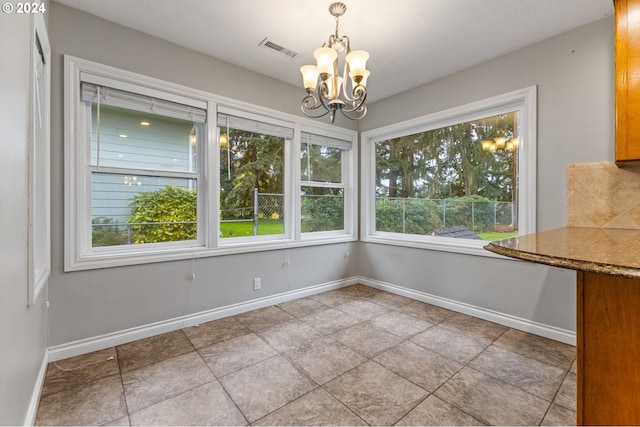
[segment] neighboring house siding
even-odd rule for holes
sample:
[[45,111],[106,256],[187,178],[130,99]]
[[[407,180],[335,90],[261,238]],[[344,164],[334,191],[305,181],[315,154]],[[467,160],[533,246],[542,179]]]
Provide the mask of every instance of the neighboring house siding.
[[[120,175],[104,174],[93,174],[92,185],[92,218],[112,218],[118,223],[125,223],[129,217],[131,212],[130,205],[132,198],[143,192],[151,192],[163,188],[168,185],[184,188],[192,188],[188,180],[176,178],[176,179],[142,176],[138,176],[136,182],[141,182],[141,186],[124,184],[124,176]],[[133,177],[126,175],[130,179]]]
[[[129,205],[133,197],[143,192],[155,191],[168,185],[184,188],[192,188],[193,182],[187,179],[135,175],[134,173],[113,174],[100,172],[100,167],[111,167],[141,170],[157,170],[181,172],[189,172],[194,170],[194,149],[190,143],[189,136],[192,132],[193,125],[186,121],[104,106],[100,109],[100,155],[98,160],[98,124],[97,110],[94,104],[92,111],[92,164],[98,166],[92,177],[92,218],[112,218],[119,223],[126,222],[131,212]],[[149,122],[149,126],[140,126],[141,121]]]

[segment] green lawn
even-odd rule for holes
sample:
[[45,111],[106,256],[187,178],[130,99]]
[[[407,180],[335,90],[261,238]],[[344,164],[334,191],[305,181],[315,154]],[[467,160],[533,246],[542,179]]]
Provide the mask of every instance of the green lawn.
[[515,232],[502,233],[498,232],[491,232],[481,233],[482,232],[475,233],[479,236],[484,240],[493,241],[505,239],[518,236],[518,232],[517,231]]
[[[248,221],[246,222],[225,222],[220,224],[221,237],[230,237],[253,236],[253,221]],[[258,235],[265,235],[284,234],[284,225],[282,221],[266,220],[260,220],[258,226]],[[489,232],[483,233],[479,232],[478,235],[483,239],[489,241],[495,241],[517,236],[518,232],[501,233],[499,232]]]
[[[246,222],[225,222],[220,224],[220,232],[222,237],[228,237],[253,236],[253,221],[248,221]],[[284,234],[284,225],[282,221],[266,220],[260,220],[258,224],[258,235],[263,235]]]

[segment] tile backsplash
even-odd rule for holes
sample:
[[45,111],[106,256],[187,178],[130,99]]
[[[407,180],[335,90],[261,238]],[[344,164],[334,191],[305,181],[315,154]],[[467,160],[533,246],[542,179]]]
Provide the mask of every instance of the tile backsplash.
[[595,163],[572,164],[567,166],[567,226],[607,228],[640,229],[640,168],[619,168],[612,162],[599,162]]

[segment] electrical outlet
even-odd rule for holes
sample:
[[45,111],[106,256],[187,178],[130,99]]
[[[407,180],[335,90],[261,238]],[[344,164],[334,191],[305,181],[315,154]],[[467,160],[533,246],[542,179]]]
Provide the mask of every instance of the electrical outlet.
[[253,286],[254,290],[260,290],[261,288],[261,278],[259,277],[257,277],[253,279]]

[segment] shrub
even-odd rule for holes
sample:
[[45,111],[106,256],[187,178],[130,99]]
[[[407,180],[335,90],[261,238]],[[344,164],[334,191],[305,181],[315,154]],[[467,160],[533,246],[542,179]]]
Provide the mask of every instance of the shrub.
[[92,247],[110,246],[127,244],[127,234],[126,227],[118,226],[113,218],[102,217],[98,217],[91,220],[93,225],[92,230]]
[[167,186],[155,191],[141,193],[133,198],[130,205],[132,212],[127,222],[131,224],[132,242],[136,244],[186,240],[192,240],[196,239],[197,226],[196,221],[197,204],[196,191],[172,186]]
[[303,232],[325,231],[334,230],[339,230],[344,228],[343,213],[343,198],[340,196],[323,196],[319,197],[309,196],[302,196],[302,222],[301,226]]
[[415,198],[399,199],[391,199],[381,198],[376,201],[376,228],[380,231],[414,234],[425,234],[442,225],[440,204],[436,201],[432,200]]

